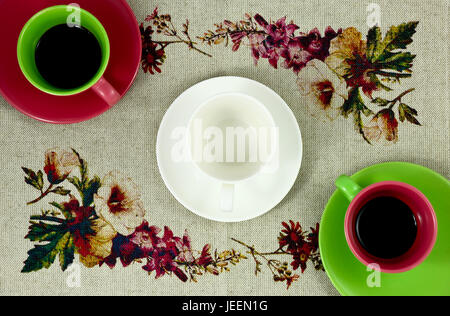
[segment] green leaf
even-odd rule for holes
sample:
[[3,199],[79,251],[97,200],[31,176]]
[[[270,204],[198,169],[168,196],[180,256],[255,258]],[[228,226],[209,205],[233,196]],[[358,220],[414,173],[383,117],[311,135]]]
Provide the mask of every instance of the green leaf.
[[422,124],[412,115],[408,113],[405,113],[405,116],[407,120],[411,123],[415,125],[422,126]]
[[399,109],[400,121],[404,123],[405,119],[409,122],[415,125],[422,126],[420,122],[414,117],[418,115],[418,112],[414,109],[403,103],[402,102],[399,106]]
[[83,199],[83,204],[84,206],[88,206],[92,204],[94,200],[94,196],[98,191],[98,190],[101,186],[101,179],[97,176],[95,176],[88,184],[84,190],[82,195]]
[[73,263],[75,254],[75,246],[73,240],[73,236],[71,235],[70,234],[66,244],[62,250],[60,250],[59,257],[60,264],[62,271],[66,271],[67,268]]
[[418,114],[418,112],[414,109],[403,103],[401,105],[405,108],[405,112],[414,116],[417,116]]
[[36,241],[41,242],[47,241],[51,241],[60,234],[67,231],[67,227],[64,225],[52,225],[41,222],[37,223],[33,223],[29,228],[29,233],[24,237],[34,242]]
[[72,150],[78,158],[78,159],[80,163],[80,169],[81,181],[79,181],[83,184],[87,182],[88,180],[88,170],[87,163],[83,160],[78,152],[74,149],[72,149]]
[[26,173],[25,182],[28,184],[32,186],[36,189],[40,191],[42,191],[44,186],[43,175],[42,171],[38,171],[36,174],[33,170],[23,167],[22,166],[22,170]]
[[68,220],[72,219],[72,215],[70,211],[67,211],[63,205],[56,202],[52,202],[49,204],[60,210],[66,219]]
[[346,118],[352,113],[358,112],[362,112],[364,115],[369,116],[373,114],[373,113],[365,104],[362,98],[358,87],[350,91],[350,94],[348,99],[344,104],[342,108],[342,113]]
[[381,107],[385,107],[386,106],[391,102],[387,100],[382,98],[376,97],[378,98],[376,98],[371,101],[372,103],[377,105]]
[[81,179],[75,176],[67,180],[74,185],[77,189],[81,196],[83,201],[83,206],[89,206],[93,203],[94,197],[101,185],[101,179],[97,176],[90,180],[89,181],[89,176],[87,164],[73,148],[72,150],[77,156],[79,160],[80,164],[80,171]]
[[39,188],[41,189],[45,188],[44,187],[43,173],[40,169],[37,174],[37,183]]
[[359,110],[354,112],[354,120],[355,128],[361,135],[368,144],[372,144],[371,143],[364,133],[364,126],[361,114],[361,110],[360,112]]
[[399,118],[402,123],[404,122],[406,118],[405,114],[405,110],[402,103],[401,105],[400,103],[399,110]]
[[43,245],[35,245],[35,248],[31,249],[28,253],[28,257],[21,272],[26,273],[40,270],[40,269],[44,268],[48,269],[54,262],[57,255],[67,247],[68,241],[71,237],[71,232],[61,232],[54,235],[51,240],[47,244]]
[[[373,63],[383,59],[386,56],[382,56],[387,52],[391,52],[398,49],[406,49],[408,45],[413,42],[412,36],[416,33],[416,29],[419,23],[420,22],[410,22],[408,23],[404,23],[398,26],[392,26],[382,41],[378,41],[375,46],[376,47],[373,51],[370,60]],[[369,34],[368,39],[372,39],[374,36]]]
[[374,57],[377,51],[381,50],[380,49],[379,47],[382,40],[382,36],[380,27],[376,26],[372,28],[369,31],[367,38],[367,51],[366,55],[368,60],[371,62],[374,60]]
[[69,190],[67,190],[60,186],[56,188],[51,191],[51,192],[59,195],[66,196],[70,194],[72,192]]
[[383,69],[390,69],[395,70],[401,72],[409,70],[413,67],[413,62],[416,56],[408,52],[398,53],[390,53],[386,52],[380,59],[378,63],[379,63]]
[[379,88],[389,92],[393,90],[389,87],[383,84],[376,75],[377,74],[371,73],[369,73],[369,77],[370,77],[372,82],[376,84],[377,88]]

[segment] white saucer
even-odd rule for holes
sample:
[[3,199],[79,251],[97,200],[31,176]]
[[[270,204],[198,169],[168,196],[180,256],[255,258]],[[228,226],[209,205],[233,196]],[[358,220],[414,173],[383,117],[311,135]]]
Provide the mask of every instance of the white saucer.
[[[289,107],[277,93],[262,84],[249,79],[237,77],[218,77],[197,84],[187,90],[174,101],[163,118],[158,134],[156,151],[158,164],[161,175],[167,187],[176,199],[185,207],[194,213],[208,219],[221,222],[239,222],[249,220],[265,214],[279,204],[289,192],[294,184],[299,173],[302,160],[303,147],[301,133],[296,119]],[[203,102],[217,94],[239,92],[252,96],[261,101],[271,113],[279,129],[280,137],[280,167],[275,173],[261,174],[249,180],[236,185],[234,212],[225,212],[220,209],[220,195],[223,183],[216,182],[200,172],[191,162],[176,162],[172,160],[172,148],[180,140],[172,139],[172,132],[177,128],[187,126],[192,115]]]

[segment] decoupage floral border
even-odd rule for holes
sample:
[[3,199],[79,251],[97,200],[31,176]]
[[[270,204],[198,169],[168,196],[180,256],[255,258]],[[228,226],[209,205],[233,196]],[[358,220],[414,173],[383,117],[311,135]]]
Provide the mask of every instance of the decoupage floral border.
[[275,282],[286,282],[288,288],[301,277],[295,271],[300,270],[302,274],[307,267],[307,263],[311,262],[316,270],[323,270],[318,244],[319,224],[307,231],[303,230],[299,222],[282,223],[282,229],[278,238],[277,249],[271,252],[260,252],[253,246],[234,238],[232,240],[245,249],[241,252],[234,249],[221,251],[212,249],[211,244],[206,244],[198,251],[193,249],[191,239],[186,231],[182,237],[177,237],[169,227],[159,228],[150,224],[145,218],[146,213],[138,187],[130,178],[114,171],[101,178],[97,176],[90,176],[87,163],[76,150],[54,149],[46,150],[44,168],[36,172],[28,168],[22,168],[25,173],[25,182],[37,191],[38,197],[26,205],[34,205],[47,199],[51,196],[65,197],[63,202],[52,201],[43,208],[40,214],[31,216],[29,231],[25,237],[36,244],[29,252],[21,272],[26,273],[48,268],[58,259],[62,272],[74,263],[76,255],[84,266],[88,268],[105,265],[113,269],[119,261],[125,267],[139,263],[144,271],[155,274],[156,279],[166,275],[174,275],[183,282],[190,281],[196,282],[199,277],[206,274],[217,275],[230,270],[232,266],[250,258],[256,263],[255,274],[258,275],[265,266],[271,273]]
[[[381,91],[393,92],[393,84],[400,84],[401,80],[411,77],[413,62],[416,56],[405,50],[411,44],[419,22],[410,22],[391,27],[384,37],[379,26],[372,27],[365,38],[355,27],[336,30],[330,27],[326,29],[323,36],[317,28],[307,32],[299,32],[300,27],[293,22],[287,23],[286,17],[273,21],[268,21],[259,14],[253,16],[247,13],[242,21],[234,22],[227,20],[214,25],[214,30],[209,30],[195,39],[209,45],[232,44],[232,50],[237,51],[244,45],[249,47],[256,66],[260,59],[267,59],[272,67],[293,70],[300,92],[313,115],[333,120],[337,117],[352,118],[356,130],[368,143],[379,142],[389,144],[397,142],[399,121],[421,126],[417,118],[418,113],[415,109],[403,102],[404,97],[416,89],[409,89],[390,99],[375,97],[374,93]],[[143,49],[142,54],[142,67],[144,72],[153,74],[161,72],[161,67],[166,59],[166,48],[173,44],[185,44],[190,48],[212,58],[210,54],[198,48],[199,44],[193,40],[189,32],[189,19],[182,26],[182,31],[178,31],[168,14],[161,15],[156,8],[141,25]],[[157,35],[169,40],[161,41],[156,39]],[[371,101],[368,105],[363,95]]]

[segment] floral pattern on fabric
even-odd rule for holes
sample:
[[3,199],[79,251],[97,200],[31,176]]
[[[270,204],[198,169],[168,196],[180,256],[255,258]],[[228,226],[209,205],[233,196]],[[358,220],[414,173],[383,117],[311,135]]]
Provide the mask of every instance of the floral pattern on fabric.
[[[269,253],[258,252],[255,248],[235,239],[231,239],[246,248],[243,253],[234,249],[222,251],[215,249],[209,244],[205,244],[200,250],[195,250],[187,230],[180,238],[167,226],[162,229],[152,225],[146,220],[146,213],[139,188],[131,179],[116,171],[108,173],[103,179],[97,176],[90,177],[87,162],[74,150],[64,150],[57,148],[46,151],[43,171],[36,172],[28,168],[22,168],[25,173],[25,182],[38,191],[39,197],[26,204],[33,205],[52,195],[63,197],[63,202],[50,202],[48,207],[43,209],[40,214],[31,216],[29,230],[25,237],[36,244],[29,252],[21,272],[26,273],[47,269],[58,259],[62,272],[75,262],[75,256],[79,255],[79,262],[88,268],[106,266],[112,269],[118,264],[128,267],[133,263],[141,264],[143,270],[150,274],[154,274],[156,279],[166,276],[175,276],[183,282],[191,281],[196,282],[199,277],[206,274],[215,275],[230,271],[231,267],[251,257],[256,261],[256,274],[261,273],[264,262],[273,275],[274,281],[286,283],[288,288],[301,277],[293,271],[305,272],[308,262],[312,262],[315,268],[319,270],[323,269],[318,248],[318,225],[309,232],[304,231],[298,222],[283,223],[283,229],[278,241],[279,245],[276,251]],[[291,259],[291,263],[278,260],[282,255]],[[47,173],[47,182],[43,179]],[[80,172],[75,172],[76,166]]]
[[[222,44],[232,47],[232,51],[237,51],[244,46],[249,48],[256,66],[263,58],[275,69],[283,68],[290,70],[294,73],[300,91],[313,115],[332,120],[340,116],[344,118],[352,118],[355,129],[367,143],[381,142],[387,144],[397,143],[399,136],[399,123],[407,122],[420,126],[417,110],[403,102],[403,98],[416,89],[409,89],[391,100],[375,96],[381,91],[393,92],[395,85],[412,76],[412,69],[415,56],[406,50],[411,43],[419,22],[410,22],[391,27],[383,37],[379,26],[372,27],[365,38],[354,26],[343,29],[333,29],[330,25],[322,32],[318,28],[304,32],[298,25],[284,17],[274,21],[268,20],[259,14],[254,15],[246,14],[242,20],[235,22],[228,20],[215,24],[213,29],[196,38],[199,42],[195,42],[189,33],[189,20],[184,23],[182,32],[176,29],[170,15],[162,15],[156,10],[146,18],[147,27],[141,26],[143,45],[142,66],[145,72],[161,72],[161,65],[165,62],[167,46],[174,44],[185,44],[190,49],[211,57],[208,53],[198,48],[200,42],[211,46]],[[169,41],[159,41],[154,38],[158,35],[169,38]]]

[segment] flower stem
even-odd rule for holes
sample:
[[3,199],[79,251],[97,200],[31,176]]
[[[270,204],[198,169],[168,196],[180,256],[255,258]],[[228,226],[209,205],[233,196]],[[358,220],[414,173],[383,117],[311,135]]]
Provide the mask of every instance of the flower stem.
[[408,90],[399,95],[398,97],[391,101],[390,100],[391,106],[388,108],[391,109],[395,106],[396,103],[401,102],[403,97],[412,92],[415,91],[415,88],[412,88]]
[[52,187],[53,189],[53,184],[49,184],[51,185],[47,188],[47,190],[42,193],[39,197],[34,200],[27,203],[27,205],[29,205],[34,204],[38,202],[48,195],[51,191]]

